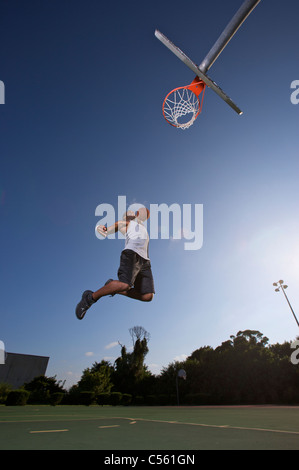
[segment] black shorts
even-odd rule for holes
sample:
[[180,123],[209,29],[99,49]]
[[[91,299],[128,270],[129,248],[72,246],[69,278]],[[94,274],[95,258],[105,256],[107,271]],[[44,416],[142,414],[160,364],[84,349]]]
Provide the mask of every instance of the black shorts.
[[122,251],[120,259],[120,265],[118,271],[118,277],[119,281],[127,284],[136,289],[136,291],[142,294],[155,293],[153,276],[152,274],[150,261],[145,259],[140,256],[134,251],[129,249],[126,249]]

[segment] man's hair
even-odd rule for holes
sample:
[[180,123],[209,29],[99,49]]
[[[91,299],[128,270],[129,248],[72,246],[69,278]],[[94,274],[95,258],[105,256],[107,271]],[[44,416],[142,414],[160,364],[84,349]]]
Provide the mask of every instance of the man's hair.
[[122,220],[125,221],[130,220],[134,220],[136,218],[136,214],[132,211],[126,211],[123,215]]

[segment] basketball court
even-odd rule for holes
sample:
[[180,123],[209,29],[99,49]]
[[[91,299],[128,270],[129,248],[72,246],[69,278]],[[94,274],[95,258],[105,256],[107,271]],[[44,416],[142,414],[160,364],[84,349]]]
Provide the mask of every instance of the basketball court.
[[187,450],[299,450],[299,407],[251,406],[229,407],[140,407],[60,406],[54,407],[44,406],[8,407],[0,406],[0,450],[7,450],[134,450]]
[[[129,450],[133,453],[138,450],[167,451],[227,450],[299,450],[299,407],[258,406],[196,407],[145,407],[55,406],[36,406],[12,407],[0,406],[0,450],[101,450],[115,452],[119,450]],[[243,112],[207,73],[239,28],[261,0],[245,0],[242,5],[199,66],[157,29],[154,36],[191,70],[194,78],[190,85],[175,88],[166,97],[163,104],[163,113],[167,122],[176,128],[189,129],[201,112],[204,94],[212,89],[239,117]]]

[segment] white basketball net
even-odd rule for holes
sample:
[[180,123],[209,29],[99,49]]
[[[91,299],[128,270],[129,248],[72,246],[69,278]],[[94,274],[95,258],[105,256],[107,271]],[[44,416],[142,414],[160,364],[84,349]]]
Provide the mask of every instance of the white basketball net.
[[[198,98],[195,93],[188,89],[183,87],[172,91],[165,100],[163,108],[165,118],[170,124],[174,126],[182,129],[186,129],[190,127],[194,122],[200,111],[200,103]],[[188,120],[189,116],[191,118]]]

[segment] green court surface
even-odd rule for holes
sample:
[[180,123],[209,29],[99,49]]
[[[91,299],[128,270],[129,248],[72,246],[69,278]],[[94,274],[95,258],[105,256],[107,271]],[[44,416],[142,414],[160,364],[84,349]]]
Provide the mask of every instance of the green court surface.
[[12,407],[0,406],[0,450],[117,450],[269,450],[299,450],[299,407],[265,407],[261,406],[225,407],[141,407],[59,406],[36,406]]

